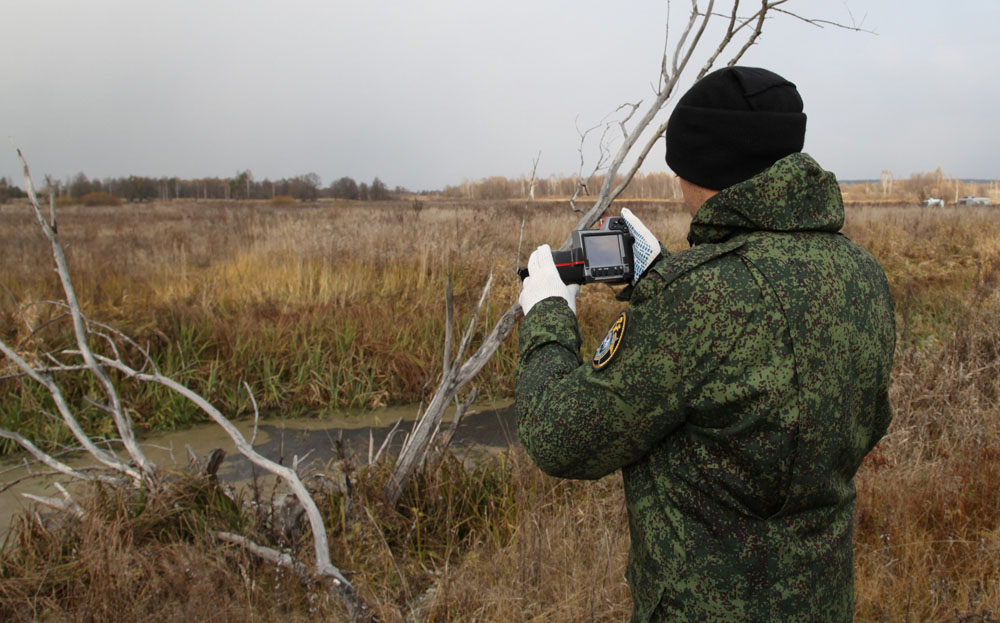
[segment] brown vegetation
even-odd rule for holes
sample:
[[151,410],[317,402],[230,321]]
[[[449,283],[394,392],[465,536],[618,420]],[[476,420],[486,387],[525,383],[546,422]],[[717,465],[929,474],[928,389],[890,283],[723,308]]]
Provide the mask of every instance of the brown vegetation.
[[[438,368],[444,332],[443,294],[449,270],[454,276],[458,321],[463,323],[490,271],[495,271],[493,298],[488,310],[488,328],[516,297],[515,259],[524,204],[441,202],[363,204],[340,201],[286,206],[221,202],[129,205],[118,208],[64,208],[60,213],[60,232],[85,314],[112,322],[147,345],[163,372],[178,374],[226,412],[236,413],[250,406],[240,386],[247,381],[262,408],[290,412],[347,407],[372,407],[421,401]],[[62,296],[52,271],[40,270],[52,257],[28,210],[19,206],[9,209],[0,237],[0,281],[8,288],[0,306],[0,327],[9,343],[57,345],[70,340],[66,322],[49,324],[35,334],[29,330],[61,315],[59,307],[29,304]],[[27,418],[31,405],[45,400],[37,389],[14,380],[0,381],[0,386],[18,398],[0,405],[0,423],[42,440],[59,438],[47,419]],[[522,256],[539,244],[560,240],[576,220],[563,204],[539,204],[526,211]],[[183,405],[155,409],[161,395],[146,389],[132,398],[136,423],[143,428],[169,427],[189,421],[197,412]],[[516,347],[508,342],[477,382],[481,397],[500,398],[511,393]],[[582,319],[595,341],[617,306],[606,287],[586,294],[592,301]],[[677,209],[649,204],[650,213],[670,215]]]
[[[958,179],[939,170],[933,172],[913,174],[907,178],[896,178],[887,170],[881,179],[870,181],[846,181],[841,183],[842,192],[848,201],[888,204],[907,203],[918,204],[927,198],[936,197],[952,205],[962,196],[982,196],[992,198],[994,203],[1000,203],[1000,181],[971,181]],[[441,192],[442,197],[469,200],[507,200],[533,197],[537,199],[565,199],[575,194],[580,177],[551,175],[532,182],[524,176],[513,178],[494,176],[476,180],[464,180],[458,185],[445,187]],[[664,172],[637,173],[619,198],[634,199],[679,201],[682,197],[678,176]],[[604,178],[596,175],[584,180],[585,189],[579,196],[595,195]],[[624,178],[620,176],[614,180],[614,184],[620,183]]]
[[959,209],[930,214],[893,210],[864,212],[854,221],[854,229],[867,232],[858,237],[879,256],[892,280],[900,337],[892,389],[895,418],[889,434],[870,456],[858,477],[856,568],[859,612],[863,620],[964,621],[1000,621],[1000,409],[1000,238],[993,211],[965,212]]
[[80,199],[80,203],[85,206],[91,207],[102,206],[120,206],[123,202],[121,198],[111,194],[103,192],[91,192],[83,195]]
[[[470,308],[490,269],[496,271],[492,320],[516,297],[515,265],[522,217],[525,223],[521,257],[541,242],[559,243],[576,218],[561,204],[431,202],[364,205],[322,203],[290,206],[197,203],[62,210],[60,228],[86,311],[145,339],[190,382],[232,413],[243,407],[235,388],[246,379],[264,404],[288,410],[419,400],[436,373],[443,330],[442,297],[445,275],[452,270],[460,313]],[[845,233],[874,253],[888,273],[897,309],[899,341],[892,391],[896,420],[857,478],[856,585],[858,621],[987,621],[1000,619],[1000,305],[1000,239],[995,208],[930,209],[866,205],[849,208]],[[354,487],[350,502],[331,493],[323,500],[336,559],[385,621],[430,620],[620,621],[628,617],[630,600],[623,579],[627,540],[620,475],[592,483],[561,482],[540,475],[519,449],[471,468],[445,454],[419,473],[398,509],[386,509],[378,499],[387,466],[348,468]],[[98,492],[85,503],[101,512],[82,524],[21,519],[0,556],[0,618],[189,620],[200,604],[210,603],[217,620],[302,618],[314,611],[336,617],[337,606],[299,583],[206,538],[205,527],[248,521],[265,541],[270,518],[237,513],[195,483],[184,500],[124,500]],[[46,270],[47,251],[25,213],[14,210],[0,229],[0,281],[6,287],[0,326],[12,344],[62,340],[58,322],[32,335],[20,319],[26,316],[36,327],[59,311],[25,302],[59,296]],[[586,351],[592,349],[619,307],[608,288],[589,287],[579,301]],[[683,249],[688,218],[677,205],[646,203],[633,208],[670,249]],[[4,426],[35,427],[37,437],[54,436],[53,426],[30,412],[39,399],[17,381],[5,382]],[[507,344],[475,383],[490,397],[510,395],[515,344]],[[154,395],[130,396],[138,422],[146,426],[173,426],[184,421]]]
[[285,205],[285,206],[293,204],[297,201],[292,195],[283,194],[274,196],[269,202],[273,205],[280,206]]

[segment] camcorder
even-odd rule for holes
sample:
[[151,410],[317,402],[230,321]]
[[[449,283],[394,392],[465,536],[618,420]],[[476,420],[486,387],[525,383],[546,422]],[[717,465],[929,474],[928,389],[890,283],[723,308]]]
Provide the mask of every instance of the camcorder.
[[[604,218],[598,229],[576,230],[571,233],[571,247],[566,250],[552,251],[552,257],[563,283],[568,284],[584,284],[598,282],[611,284],[630,283],[634,273],[634,264],[632,248],[633,238],[624,219],[618,216]],[[525,267],[517,272],[522,280],[529,275]]]

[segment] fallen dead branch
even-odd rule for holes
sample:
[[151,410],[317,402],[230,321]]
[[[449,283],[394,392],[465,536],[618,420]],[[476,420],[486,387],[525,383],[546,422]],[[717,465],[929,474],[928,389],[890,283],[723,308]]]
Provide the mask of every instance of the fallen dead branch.
[[[0,430],[0,436],[16,442],[50,469],[75,480],[99,479],[116,484],[120,481],[154,493],[169,485],[158,477],[156,466],[147,459],[137,443],[132,423],[110,371],[116,371],[137,382],[160,385],[191,402],[227,433],[239,452],[255,465],[276,476],[292,491],[308,519],[312,533],[314,562],[312,566],[254,542],[244,535],[219,532],[218,538],[246,547],[249,552],[270,562],[291,569],[300,575],[308,574],[335,593],[346,607],[353,621],[371,621],[373,613],[340,570],[331,560],[326,530],[318,506],[297,472],[297,460],[292,467],[284,466],[259,454],[232,422],[203,397],[183,384],[161,373],[147,351],[113,328],[89,321],[84,315],[76,296],[64,251],[58,237],[54,202],[50,209],[50,219],[46,220],[33,188],[27,163],[18,149],[30,202],[41,228],[51,247],[55,265],[65,296],[64,304],[71,318],[77,348],[56,353],[45,353],[30,362],[0,339],[0,350],[16,370],[46,388],[63,420],[81,449],[107,470],[125,477],[123,481],[107,474],[91,475],[78,471],[59,461],[16,432]],[[128,462],[102,447],[85,431],[55,374],[73,372],[93,374],[103,392],[104,400],[84,399],[112,417],[122,446],[128,455]],[[67,490],[57,483],[62,499],[25,494],[30,500],[79,518],[86,512],[73,499]],[[141,353],[143,365],[138,369],[126,363],[115,339],[120,339]],[[96,339],[105,344],[111,356],[96,353],[91,342]]]

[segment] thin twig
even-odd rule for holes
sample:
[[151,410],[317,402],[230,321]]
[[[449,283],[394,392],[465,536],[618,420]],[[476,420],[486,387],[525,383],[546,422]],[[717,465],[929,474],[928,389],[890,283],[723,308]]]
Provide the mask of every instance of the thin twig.
[[369,460],[369,464],[376,463],[390,443],[392,438],[403,421],[401,417],[390,430],[383,441],[375,455],[374,458]]
[[[517,253],[515,259],[515,268],[520,270],[520,263],[526,218],[529,206],[526,198],[523,209],[517,249]],[[532,200],[534,196],[533,190],[535,186],[536,180],[537,167],[540,159],[540,151],[533,161],[531,177],[529,181],[529,196]]]
[[[814,26],[818,27],[831,26],[837,28],[855,32],[862,32],[870,34],[878,34],[872,30],[864,29],[862,26],[864,19],[861,24],[856,24],[848,25],[838,22],[827,20],[811,18],[807,18],[784,9],[774,8],[775,11],[789,16]],[[772,5],[780,4],[788,0],[782,0],[782,2],[774,2]],[[851,16],[853,21],[853,14]]]
[[39,326],[32,328],[29,325],[30,333],[21,340],[15,347],[15,348],[19,350],[38,333],[50,325],[70,315],[67,313],[63,313],[44,322]]
[[41,450],[30,441],[18,433],[4,429],[0,429],[0,437],[9,439],[19,444],[40,462],[59,473],[81,480],[92,480],[94,477],[76,470],[56,459],[49,454]]
[[480,298],[473,312],[459,346],[456,356],[456,361],[461,360],[472,336],[477,323],[479,314],[490,292],[493,279],[493,273],[491,270],[486,284],[483,288]]
[[254,417],[253,432],[249,444],[253,446],[257,437],[259,420],[259,409],[254,395],[248,383],[244,379],[243,385],[251,401],[252,407],[253,407]]
[[478,396],[478,390],[473,387],[466,399],[457,405],[455,416],[444,436],[440,441],[440,447],[449,447],[465,414],[468,409]]

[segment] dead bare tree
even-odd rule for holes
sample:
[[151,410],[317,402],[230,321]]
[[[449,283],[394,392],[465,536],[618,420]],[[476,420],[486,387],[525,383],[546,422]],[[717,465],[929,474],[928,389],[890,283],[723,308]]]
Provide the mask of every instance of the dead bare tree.
[[[116,371],[135,381],[160,385],[187,399],[227,433],[240,453],[255,465],[280,478],[291,491],[304,511],[312,531],[314,560],[312,567],[286,553],[255,543],[246,536],[219,532],[214,535],[220,540],[240,545],[255,555],[327,586],[347,608],[353,621],[370,621],[373,613],[340,570],[331,561],[327,534],[319,508],[298,474],[297,459],[291,468],[270,460],[257,452],[235,425],[203,397],[160,371],[147,351],[126,336],[105,325],[88,320],[81,311],[63,249],[58,236],[54,203],[50,207],[50,216],[47,221],[35,193],[27,163],[17,150],[23,168],[27,194],[40,226],[51,246],[56,270],[64,291],[63,306],[71,316],[76,349],[24,357],[0,338],[0,349],[10,365],[45,388],[51,397],[62,420],[72,433],[77,443],[105,469],[105,473],[82,472],[74,469],[43,451],[17,432],[0,429],[0,436],[16,442],[50,469],[73,479],[118,482],[155,491],[164,485],[157,476],[156,466],[146,459],[135,438],[133,425],[109,371]],[[102,447],[84,431],[56,375],[83,371],[93,374],[104,392],[104,402],[96,405],[112,417],[129,461]],[[35,501],[77,516],[83,512],[66,489],[59,486],[62,499],[30,496]],[[140,354],[142,365],[137,368],[127,362],[119,348],[119,343],[126,343]],[[93,340],[102,341],[111,355],[103,355],[95,351]]]
[[[571,201],[571,208],[583,213],[574,229],[591,228],[607,211],[613,202],[628,185],[666,129],[666,107],[696,55],[703,47],[703,38],[712,19],[725,19],[725,28],[714,48],[709,47],[695,79],[701,78],[713,68],[726,50],[739,43],[739,48],[727,62],[729,66],[736,64],[761,36],[767,19],[778,14],[792,17],[818,27],[829,25],[860,31],[860,26],[806,18],[781,7],[791,0],[732,1],[727,12],[717,13],[715,0],[690,0],[688,19],[671,52],[669,17],[665,27],[664,47],[657,84],[651,102],[624,103],[614,112],[621,118],[603,121],[580,133],[581,164],[577,187]],[[465,339],[453,363],[448,360],[450,353],[446,348],[444,370],[429,407],[423,414],[396,461],[390,480],[385,485],[384,498],[391,506],[397,502],[409,478],[420,464],[440,425],[446,408],[466,384],[473,379],[512,332],[523,312],[516,300],[472,355],[460,363],[466,344]],[[589,210],[577,210],[575,201],[587,191],[586,183],[599,175],[603,176],[601,187]],[[600,132],[595,165],[589,175],[583,176],[586,161],[584,145],[590,134]],[[486,283],[479,306],[489,293],[490,283]],[[561,248],[566,249],[570,240],[568,235]],[[619,141],[615,149],[612,136]],[[474,329],[471,322],[467,335]]]

